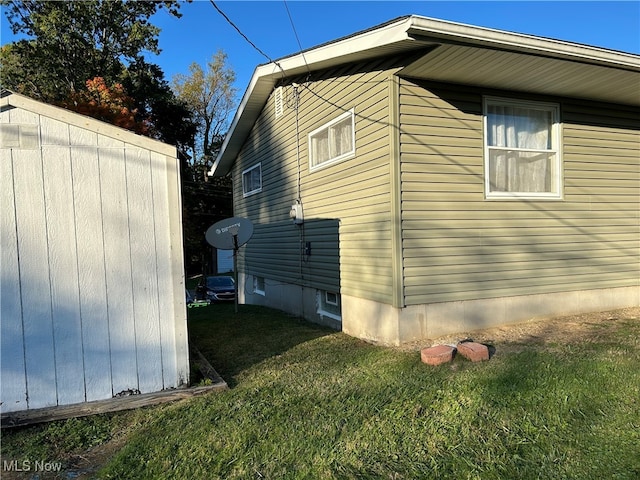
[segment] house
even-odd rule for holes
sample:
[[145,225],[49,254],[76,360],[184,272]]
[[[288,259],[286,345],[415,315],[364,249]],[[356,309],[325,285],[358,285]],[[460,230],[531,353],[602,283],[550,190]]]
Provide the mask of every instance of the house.
[[1,413],[77,404],[128,394],[154,392],[186,385],[189,380],[189,366],[182,247],[180,190],[176,148],[102,122],[4,90],[0,98],[1,266]]
[[256,228],[239,261],[239,290],[243,302],[273,306],[337,328],[356,337],[392,344],[555,315],[604,310],[640,304],[640,57],[634,54],[410,15],[256,68],[211,173],[233,177],[235,215],[249,217]]

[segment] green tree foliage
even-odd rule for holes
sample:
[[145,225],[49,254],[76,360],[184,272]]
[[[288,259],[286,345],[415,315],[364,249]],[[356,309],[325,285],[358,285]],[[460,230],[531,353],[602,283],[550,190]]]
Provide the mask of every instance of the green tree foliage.
[[120,84],[124,89],[124,94],[132,99],[136,122],[149,124],[147,134],[171,144],[189,145],[195,131],[189,109],[175,98],[160,68],[144,60],[143,53],[157,54],[159,28],[149,23],[149,18],[162,8],[175,17],[180,17],[178,1],[135,1],[87,0],[83,1],[1,0],[4,12],[14,33],[28,37],[3,47],[0,53],[0,76],[4,87],[49,103],[72,106],[74,97],[82,91],[87,91],[87,82],[99,77],[108,85]]
[[228,119],[235,106],[236,89],[232,86],[235,79],[235,73],[228,64],[226,54],[219,50],[208,63],[206,72],[199,64],[194,62],[189,67],[189,75],[179,74],[173,77],[173,88],[179,98],[185,102],[194,114],[194,118],[198,126],[198,133],[193,149],[193,156],[197,159],[210,159],[216,154],[220,146],[223,135],[228,125]]

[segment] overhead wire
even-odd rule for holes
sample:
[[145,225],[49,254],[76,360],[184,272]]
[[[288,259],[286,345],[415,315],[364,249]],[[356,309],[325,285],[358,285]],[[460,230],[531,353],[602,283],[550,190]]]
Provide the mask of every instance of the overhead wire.
[[308,81],[311,75],[311,71],[305,57],[303,48],[300,41],[296,28],[286,0],[283,0],[284,5],[290,22],[293,30],[294,35],[298,44],[299,49],[303,60],[308,72],[308,76],[306,81]]
[[251,46],[271,63],[275,64],[282,72],[284,77],[286,74],[282,66],[278,62],[274,60],[256,45],[252,42],[228,16],[218,7],[214,0],[209,0],[212,5],[220,14]]

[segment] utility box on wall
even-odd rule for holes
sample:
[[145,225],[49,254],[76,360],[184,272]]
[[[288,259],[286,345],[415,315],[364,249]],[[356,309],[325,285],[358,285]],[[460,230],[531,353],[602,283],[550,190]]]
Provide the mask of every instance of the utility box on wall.
[[4,90],[1,95],[0,124],[2,136],[0,140],[1,278],[1,413],[109,399],[121,393],[146,393],[179,387],[190,382],[182,246],[179,167],[176,148],[132,132]]

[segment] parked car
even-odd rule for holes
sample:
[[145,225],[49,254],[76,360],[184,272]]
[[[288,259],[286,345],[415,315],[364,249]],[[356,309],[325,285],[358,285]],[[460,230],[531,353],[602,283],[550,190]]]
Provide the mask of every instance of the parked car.
[[200,299],[207,299],[213,302],[224,301],[235,301],[236,287],[233,277],[229,276],[207,276],[201,282],[196,291],[196,297]]

